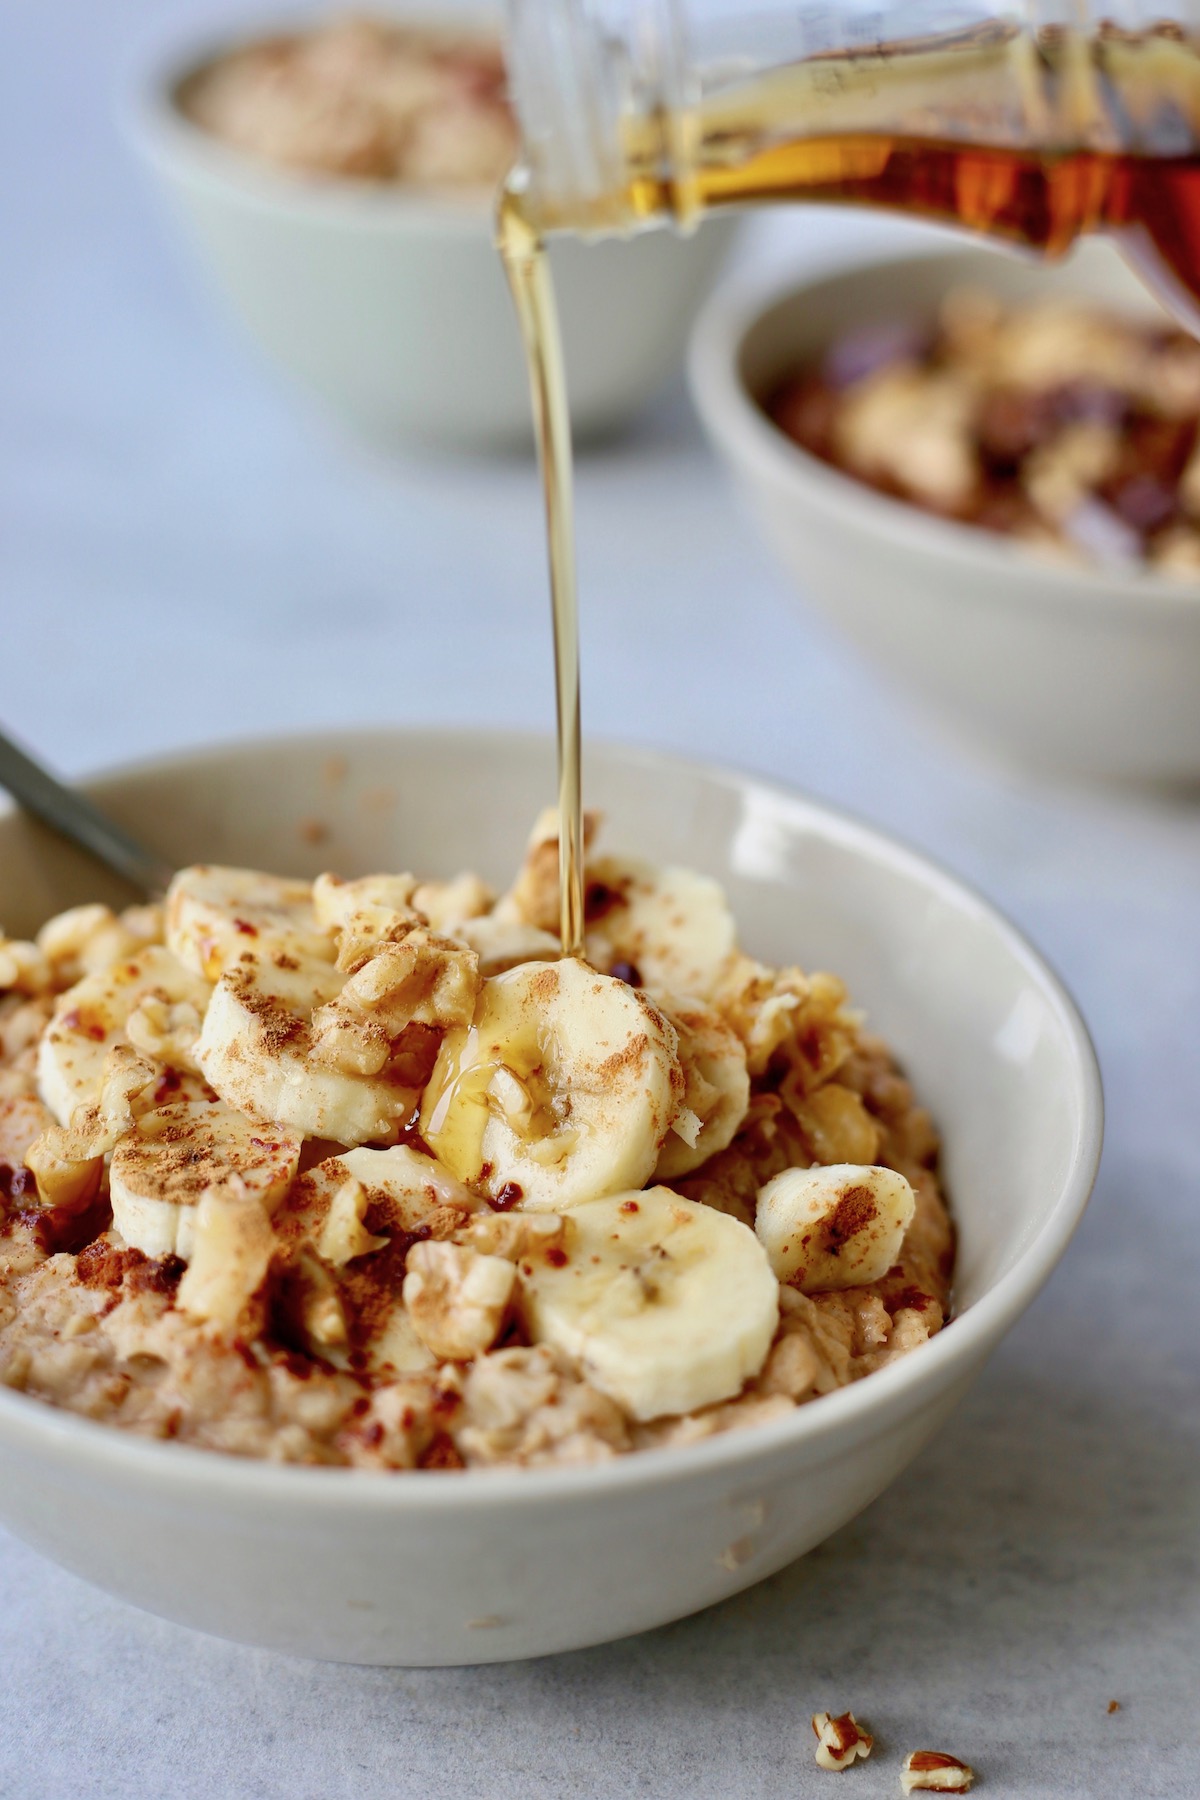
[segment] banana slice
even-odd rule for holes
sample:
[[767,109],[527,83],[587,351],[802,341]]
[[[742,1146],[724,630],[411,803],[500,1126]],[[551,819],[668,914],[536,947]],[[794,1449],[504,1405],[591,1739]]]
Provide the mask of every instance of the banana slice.
[[755,1229],[779,1280],[806,1293],[853,1287],[880,1280],[895,1263],[915,1209],[915,1195],[905,1177],[887,1167],[844,1164],[785,1170],[765,1185],[758,1196]]
[[143,1114],[113,1151],[110,1167],[110,1193],[115,1224],[128,1244],[156,1259],[173,1253],[188,1261],[193,1253],[198,1202],[209,1188],[228,1188],[231,1176],[240,1177],[244,1191],[270,1215],[283,1200],[297,1171],[302,1139],[296,1133],[261,1127],[217,1099],[184,1098]]
[[677,866],[660,868],[630,857],[600,857],[588,863],[585,898],[586,952],[589,960],[607,971],[622,963],[635,972],[635,979],[648,986],[699,999],[709,997],[736,948],[736,926],[719,883]]
[[481,975],[485,977],[502,973],[524,962],[553,960],[561,957],[561,943],[557,937],[522,921],[510,921],[493,913],[457,922],[450,928],[453,936],[477,953]]
[[160,999],[166,1006],[187,1005],[202,1017],[209,1000],[210,986],[163,947],[151,946],[113,966],[83,978],[59,998],[39,1046],[37,1070],[39,1093],[61,1124],[68,1124],[76,1106],[95,1104],[102,1088],[106,1055],[112,1046],[126,1041],[125,1027],[132,1013],[148,998]]
[[699,1167],[710,1156],[728,1146],[744,1119],[749,1102],[750,1086],[745,1049],[738,1037],[713,1010],[695,1003],[657,994],[651,996],[677,1033],[685,1086],[683,1106],[662,1146],[653,1174],[660,1182],[676,1179]]
[[657,1187],[580,1203],[565,1217],[565,1248],[554,1258],[523,1265],[518,1307],[533,1339],[555,1346],[577,1359],[586,1378],[639,1421],[687,1412],[733,1397],[763,1366],[778,1324],[778,1286],[765,1252],[749,1228],[722,1213]]
[[311,884],[250,870],[197,864],[176,873],[166,896],[165,932],[167,946],[188,968],[214,982],[249,950],[264,956],[282,952],[299,958],[333,962],[335,947],[331,934],[317,921]]
[[213,993],[195,1053],[200,1070],[222,1100],[256,1120],[277,1123],[300,1134],[351,1146],[394,1139],[415,1108],[419,1090],[393,1082],[386,1074],[366,1075],[327,1065],[313,1054],[312,1014],[315,1008],[332,1002],[347,979],[329,963],[282,952],[271,957],[244,951],[242,960],[223,974]]
[[314,915],[320,927],[332,932],[340,928],[357,912],[370,909],[403,913],[412,910],[412,896],[418,884],[416,878],[409,874],[388,875],[380,874],[348,880],[330,872],[317,877],[311,891]]
[[558,1211],[598,1196],[641,1185],[649,1177],[684,1092],[673,1029],[643,993],[569,958],[558,963],[529,962],[484,982],[472,1027],[447,1033],[422,1103],[421,1132],[430,1148],[460,1179],[530,1208]]

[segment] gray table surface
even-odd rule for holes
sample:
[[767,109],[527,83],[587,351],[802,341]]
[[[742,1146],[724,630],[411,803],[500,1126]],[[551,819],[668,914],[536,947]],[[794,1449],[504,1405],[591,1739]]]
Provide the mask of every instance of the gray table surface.
[[[813,1762],[809,1712],[852,1705],[878,1732],[877,1758],[844,1778],[857,1794],[895,1794],[902,1751],[932,1742],[967,1755],[997,1796],[1200,1794],[1197,1343],[1200,813],[1189,799],[1058,791],[954,753],[800,610],[731,501],[680,392],[667,397],[627,443],[586,458],[580,473],[586,724],[591,730],[758,766],[899,830],[984,887],[1034,935],[1072,984],[1097,1038],[1108,1090],[1109,1134],[1096,1201],[1065,1263],[942,1438],[897,1486],[820,1551],[718,1610],[633,1641],[520,1666],[392,1673],[304,1664],[195,1636],[109,1600],[0,1533],[0,1793],[5,1799],[398,1796],[797,1796],[835,1791]],[[6,149],[0,199],[0,548],[4,722],[68,772],[235,733],[335,724],[443,719],[549,726],[552,708],[537,496],[525,462],[383,461],[343,441],[266,373],[216,317],[175,252],[113,130],[108,94],[127,45],[167,13],[149,0],[25,0],[0,18],[0,116]],[[884,229],[829,217],[761,224],[747,257],[837,256]]]

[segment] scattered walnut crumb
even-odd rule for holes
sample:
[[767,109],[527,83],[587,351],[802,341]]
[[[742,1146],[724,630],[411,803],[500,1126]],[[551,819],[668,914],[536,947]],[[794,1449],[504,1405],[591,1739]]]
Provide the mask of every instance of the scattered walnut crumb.
[[870,1754],[875,1739],[860,1728],[852,1713],[848,1711],[835,1717],[826,1712],[815,1713],[812,1717],[812,1727],[817,1739],[815,1758],[821,1768],[838,1772],[848,1767],[858,1758],[865,1760]]
[[906,1757],[900,1777],[902,1787],[906,1796],[917,1790],[927,1790],[958,1794],[966,1793],[975,1780],[975,1772],[970,1766],[950,1754],[936,1751],[914,1751]]
[[1121,1702],[1116,1699],[1110,1699],[1107,1705],[1106,1712],[1111,1715],[1121,1710]]

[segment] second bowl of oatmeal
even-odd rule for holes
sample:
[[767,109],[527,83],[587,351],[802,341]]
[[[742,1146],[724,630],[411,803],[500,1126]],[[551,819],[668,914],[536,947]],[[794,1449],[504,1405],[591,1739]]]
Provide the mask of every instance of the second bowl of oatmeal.
[[[495,18],[451,7],[435,12],[415,6],[386,8],[378,17],[286,19],[182,44],[144,59],[126,105],[129,128],[223,301],[269,360],[356,432],[383,444],[421,441],[489,450],[531,440],[531,402],[516,322],[493,240],[493,197],[516,152]],[[718,275],[735,225],[718,219],[687,241],[662,233],[593,245],[567,240],[552,247],[574,424],[584,436],[620,428],[683,366],[690,325]]]
[[[493,1094],[509,1123],[483,1152],[454,1110],[477,1084],[464,1039],[430,1070],[423,1028],[404,1042],[405,1077],[451,1098],[422,1106],[421,1128],[459,1173],[422,1199],[426,1231],[385,1215],[377,1170],[421,1160],[414,1147],[358,1149],[347,1167],[318,1142],[289,1192],[300,1135],[387,1145],[405,1109],[340,1013],[312,1019],[339,1054],[303,1075],[303,1030],[263,1031],[300,977],[332,994],[357,961],[320,918],[403,945],[410,925],[387,910],[411,900],[443,933],[409,944],[444,959],[441,1004],[454,1007],[469,949],[492,965],[530,954],[539,1004],[578,1010],[577,975],[555,987],[544,852],[491,915],[485,886],[504,888],[554,776],[549,745],[508,734],[416,731],[333,735],[195,753],[94,783],[96,798],[170,858],[274,869],[264,882],[198,869],[177,885],[166,926],[143,908],[119,923],[99,907],[58,922],[37,944],[0,943],[3,1124],[10,1138],[0,1151],[0,1520],[71,1569],[178,1622],[298,1654],[385,1664],[480,1663],[573,1648],[666,1622],[734,1593],[803,1553],[860,1510],[922,1449],[1055,1265],[1085,1206],[1100,1149],[1101,1103],[1093,1052],[1069,997],[1021,936],[954,878],[866,826],[769,783],[638,751],[591,746],[587,782],[616,858],[591,862],[589,953],[601,971],[579,990],[617,1036],[640,1007],[637,1058],[672,1060],[654,995],[721,976],[721,1025],[671,1013],[701,1079],[672,1095],[678,1142],[663,1138],[650,1192],[617,1205],[580,1272],[609,1293],[602,1306],[568,1291],[592,1214],[563,1185],[596,1150],[623,1160],[654,1125],[624,1062],[580,1093],[578,1114],[539,1123],[535,1074],[520,1063],[522,1022],[493,1017],[504,975],[478,1018],[473,1055],[498,1027],[518,1059]],[[774,1230],[797,1199],[778,1169],[811,1161],[907,1169],[919,1211],[893,1215],[900,1175],[839,1199],[818,1248],[837,1260],[864,1224],[922,1225],[874,1287],[799,1268],[815,1246]],[[95,872],[11,812],[0,817],[0,907],[12,933],[28,934],[66,905],[105,898]],[[68,1116],[71,1091],[98,1075],[112,1026],[119,1053],[99,1110],[35,1152],[37,1196],[20,1163],[39,1106]],[[206,1202],[188,1188],[189,1150],[217,1116],[249,1190]],[[662,1207],[724,1258],[732,1279],[713,1288],[684,1246],[658,1252]],[[246,1258],[272,1255],[271,1316],[222,1314],[229,1283],[259,1280]],[[690,1343],[628,1329],[677,1280]],[[198,1067],[236,1111],[261,1105],[242,1084],[269,1075],[271,1131],[241,1125],[196,1085]],[[365,889],[311,879],[325,870],[416,870],[436,884],[415,890],[396,874]],[[777,1342],[762,1334],[766,1258],[788,1272]],[[611,1259],[610,1235],[650,1230],[634,1288]],[[508,1330],[495,1282],[521,1231],[519,1299]],[[395,1316],[380,1373],[368,1270]],[[340,1354],[330,1304],[363,1336],[364,1362]],[[557,1056],[593,1053],[563,1015],[549,1032]],[[731,1098],[742,1128],[727,1150],[703,1153]],[[453,1263],[477,1272],[447,1311],[442,1280]],[[354,1123],[341,1105],[349,1090],[392,1118]],[[90,1212],[97,1177],[128,1237]],[[939,1191],[947,1195],[958,1238],[950,1276]],[[295,1114],[297,1094],[339,1109],[337,1119]],[[625,1095],[624,1126],[606,1139],[602,1115]],[[107,1177],[94,1160],[109,1129],[118,1137]],[[669,878],[618,859],[650,850]],[[85,969],[86,992],[53,1001]],[[263,1240],[227,1234],[235,1214]]]
[[[1060,265],[1041,265],[985,248],[956,248],[867,263],[763,293],[728,288],[713,298],[697,326],[691,353],[692,389],[709,433],[800,592],[935,721],[985,751],[1042,771],[1139,781],[1190,782],[1200,773],[1200,533],[1177,492],[1196,408],[1200,350],[1174,340],[1171,323],[1109,245],[1093,241]],[[845,422],[873,430],[868,474],[858,478],[803,444],[853,388],[865,396],[873,403]],[[1010,310],[1000,351],[947,357],[947,299],[953,328],[985,338],[989,308]],[[1155,344],[1171,394],[1156,396],[1157,368],[1131,374],[1138,344],[1119,341],[1123,320]],[[983,480],[974,466],[977,391],[991,396]],[[1005,364],[998,381],[986,357]]]

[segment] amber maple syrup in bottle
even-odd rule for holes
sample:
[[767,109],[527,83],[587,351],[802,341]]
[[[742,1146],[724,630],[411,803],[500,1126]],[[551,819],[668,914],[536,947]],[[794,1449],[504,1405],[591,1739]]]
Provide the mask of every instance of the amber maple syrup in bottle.
[[583,929],[578,647],[569,424],[561,350],[543,239],[556,231],[595,236],[669,225],[689,231],[711,210],[757,203],[810,202],[872,206],[964,228],[1048,255],[1062,254],[1083,233],[1105,230],[1180,317],[1200,331],[1200,0],[1177,0],[1173,8],[1125,0],[1114,18],[1080,0],[1028,0],[1014,8],[979,0],[948,10],[925,1],[871,13],[852,3],[813,9],[730,0],[510,0],[510,69],[525,151],[500,200],[499,243],[519,311],[529,363],[548,525],[558,695],[561,907],[564,950],[579,951]]

